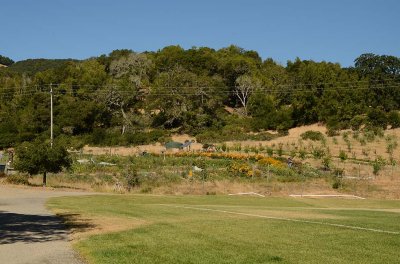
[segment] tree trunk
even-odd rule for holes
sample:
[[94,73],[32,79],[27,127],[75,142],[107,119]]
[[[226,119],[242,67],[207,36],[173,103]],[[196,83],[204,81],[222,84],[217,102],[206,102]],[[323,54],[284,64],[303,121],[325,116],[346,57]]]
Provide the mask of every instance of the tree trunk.
[[47,176],[45,171],[43,174],[43,186],[46,186],[47,180]]
[[126,130],[128,124],[129,125],[132,127],[133,127],[133,123],[130,121],[125,112],[122,106],[121,107],[121,112],[123,119],[124,124],[122,126],[122,134],[124,134]]

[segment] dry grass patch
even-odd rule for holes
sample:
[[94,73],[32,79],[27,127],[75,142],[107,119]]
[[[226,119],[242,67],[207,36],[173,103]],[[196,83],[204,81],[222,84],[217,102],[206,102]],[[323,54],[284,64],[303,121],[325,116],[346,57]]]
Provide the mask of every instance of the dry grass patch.
[[70,232],[70,238],[75,241],[83,240],[93,235],[117,232],[134,229],[150,223],[142,219],[131,217],[125,217],[103,216],[102,217],[91,215],[87,215],[83,216],[79,214],[72,214],[66,211],[60,210],[56,210],[56,215],[62,218]]

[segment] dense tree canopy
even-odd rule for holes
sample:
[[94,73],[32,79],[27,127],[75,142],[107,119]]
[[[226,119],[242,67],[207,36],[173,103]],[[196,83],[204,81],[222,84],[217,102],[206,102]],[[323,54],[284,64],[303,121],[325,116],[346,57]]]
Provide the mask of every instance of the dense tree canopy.
[[0,64],[5,66],[9,66],[13,64],[14,62],[13,60],[7,57],[0,55]]
[[82,143],[110,145],[115,144],[121,145],[147,143],[152,140],[162,140],[170,131],[189,133],[196,136],[207,134],[210,141],[218,134],[241,133],[271,129],[286,130],[294,126],[319,122],[326,123],[330,129],[357,128],[363,126],[398,127],[400,103],[400,58],[385,55],[363,54],[355,59],[355,67],[345,68],[336,63],[295,59],[282,66],[270,58],[263,61],[256,51],[248,51],[233,45],[219,50],[203,47],[196,47],[186,50],[178,46],[169,46],[155,52],[138,53],[128,49],[116,50],[109,54],[84,60],[29,60],[14,63],[9,67],[0,68],[0,148],[14,145],[49,133],[49,91],[52,86],[54,93],[54,123],[56,139],[72,145],[75,139]]
[[16,150],[17,158],[15,163],[15,167],[18,171],[30,173],[28,174],[32,175],[39,174],[43,174],[43,185],[46,185],[47,177],[48,172],[56,173],[60,172],[64,168],[69,168],[71,165],[71,160],[67,151],[63,146],[57,145],[50,147],[50,144],[45,144],[39,140],[35,140],[33,143],[27,142],[20,145]]

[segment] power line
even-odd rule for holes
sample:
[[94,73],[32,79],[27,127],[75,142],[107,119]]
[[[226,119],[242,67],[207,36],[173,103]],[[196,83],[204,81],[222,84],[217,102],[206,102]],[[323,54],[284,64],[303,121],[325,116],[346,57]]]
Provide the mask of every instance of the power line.
[[[281,90],[263,88],[255,90],[251,93],[259,93],[266,92],[275,94],[279,94],[287,92],[291,93],[296,92],[306,92],[327,91],[338,92],[345,91],[364,90],[375,89],[396,88],[400,88],[400,83],[395,85],[391,85],[371,86],[362,87],[358,86],[352,87],[333,87],[325,88],[303,89],[299,89],[293,88],[289,90],[285,91],[279,91]],[[154,92],[155,89],[169,89],[176,90],[177,95],[199,95],[199,92],[211,92],[211,94],[234,94],[236,90],[221,90],[205,91],[201,89],[216,89],[216,87],[196,87],[200,89],[197,92],[181,91],[189,87],[148,87],[150,91],[146,94],[155,95],[169,95],[173,94],[169,91],[161,92]],[[88,94],[114,93],[125,94],[132,94],[133,91],[125,90],[115,90],[116,87],[102,87],[110,90],[101,89],[101,88],[90,90],[79,90],[74,91],[62,90],[54,90],[59,94],[71,94],[75,95]],[[0,91],[0,95],[11,94],[32,94],[36,93],[45,92],[42,88],[33,90],[21,90],[21,87],[15,87],[14,91],[10,89],[9,91]],[[135,91],[140,93],[140,91]]]
[[[385,85],[384,81],[400,81],[395,79],[391,78],[389,79],[382,79],[378,81],[380,82],[376,82],[369,80],[360,80],[340,82],[329,82],[307,83],[296,83],[282,84],[274,85],[275,89],[281,87],[292,87],[307,86],[330,85],[334,85],[334,87],[341,87],[337,84],[343,85],[344,84],[352,84],[356,85],[365,83],[366,84],[371,84],[376,85],[378,84]],[[112,84],[105,84],[101,85],[93,84],[80,84],[58,83],[51,84],[53,87],[64,86],[71,88],[91,87],[98,88],[102,87],[103,88],[115,87],[116,88],[123,88],[127,86]],[[222,88],[234,89],[236,86],[211,86],[203,85],[205,86],[197,85],[195,86],[180,86],[180,87],[189,89],[192,88],[194,89],[199,88],[211,88],[215,89]],[[36,88],[42,86],[49,87],[50,84],[37,84],[33,85],[18,86],[19,88],[36,87]],[[1,89],[12,89],[15,87],[7,87]],[[163,88],[169,88],[169,86],[157,86]],[[325,89],[325,87],[312,87],[314,88]],[[343,87],[348,87],[347,85]],[[259,89],[264,89],[263,87]],[[270,87],[266,89],[271,89]],[[306,89],[308,88],[303,88]]]

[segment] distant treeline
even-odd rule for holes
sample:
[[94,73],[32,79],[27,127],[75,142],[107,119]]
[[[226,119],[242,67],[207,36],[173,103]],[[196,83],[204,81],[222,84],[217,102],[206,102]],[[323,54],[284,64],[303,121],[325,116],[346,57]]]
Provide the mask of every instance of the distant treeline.
[[130,50],[115,50],[109,54],[80,61],[71,59],[61,60],[28,60],[14,63],[11,59],[0,55],[1,63],[10,67],[0,67],[0,148],[12,146],[39,137],[48,138],[50,119],[50,87],[54,91],[54,132],[58,140],[71,144],[122,145],[147,143],[159,140],[166,140],[171,132],[183,132],[196,136],[204,142],[209,142],[246,137],[249,132],[257,132],[272,129],[284,132],[291,127],[318,122],[325,123],[333,134],[337,129],[349,128],[358,129],[362,127],[400,127],[400,58],[386,55],[363,54],[355,59],[354,67],[344,68],[337,63],[312,61],[296,59],[282,66],[271,59],[262,60],[256,51],[246,50],[233,45],[219,50],[204,47],[185,50],[178,46],[168,46],[156,52],[137,53]]

